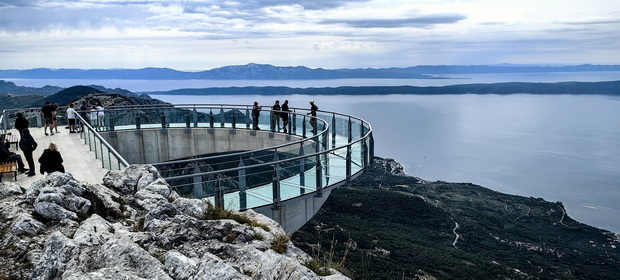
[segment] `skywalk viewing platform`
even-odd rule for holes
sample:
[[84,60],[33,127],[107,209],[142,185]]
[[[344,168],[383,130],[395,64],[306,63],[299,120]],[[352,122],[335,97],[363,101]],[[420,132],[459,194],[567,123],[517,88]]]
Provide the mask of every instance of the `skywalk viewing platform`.
[[[373,156],[373,143],[371,125],[359,118],[333,112],[319,111],[316,118],[309,116],[306,109],[294,108],[287,114],[289,121],[285,128],[282,119],[273,115],[278,113],[263,109],[258,120],[258,129],[254,129],[250,105],[180,105],[113,107],[106,108],[104,123],[98,126],[78,116],[78,121],[84,128],[81,133],[70,134],[63,123],[55,135],[45,136],[42,128],[32,128],[41,124],[35,108],[30,113],[31,133],[39,144],[34,154],[35,162],[50,142],[56,143],[64,159],[65,170],[79,180],[91,183],[100,183],[107,170],[123,169],[131,164],[150,164],[156,167],[172,188],[182,196],[207,199],[217,207],[233,210],[253,209],[276,220],[289,232],[294,232],[316,213],[334,188],[346,184],[365,170]],[[42,178],[37,169],[37,176],[18,175],[18,182],[25,187]],[[5,111],[3,125],[7,132],[17,133],[16,129],[10,129],[15,111]]]

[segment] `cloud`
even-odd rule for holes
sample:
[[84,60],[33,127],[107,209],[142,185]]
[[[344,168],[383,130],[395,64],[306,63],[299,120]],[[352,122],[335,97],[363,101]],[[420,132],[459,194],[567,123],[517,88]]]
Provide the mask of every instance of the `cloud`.
[[324,24],[345,24],[345,25],[357,28],[389,28],[412,27],[424,27],[441,24],[449,24],[456,23],[467,18],[466,16],[457,14],[439,14],[435,15],[426,15],[401,19],[368,19],[346,20],[325,20],[319,23]]
[[282,65],[306,65],[310,67],[352,67],[409,66],[417,64],[537,63],[539,59],[568,63],[620,63],[620,43],[616,34],[620,27],[620,10],[616,0],[475,0],[337,0],[331,1],[309,0],[80,0],[0,0],[0,67],[11,68],[46,67],[139,67],[203,68],[254,62]]

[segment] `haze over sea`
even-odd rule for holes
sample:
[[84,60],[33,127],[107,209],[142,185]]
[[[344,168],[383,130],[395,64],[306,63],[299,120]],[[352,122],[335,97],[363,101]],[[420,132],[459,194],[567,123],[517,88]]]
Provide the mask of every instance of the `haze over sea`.
[[[293,107],[308,107],[308,99],[314,99],[321,110],[337,111],[360,117],[370,122],[373,126],[376,156],[393,158],[404,165],[408,174],[428,180],[440,180],[454,182],[471,182],[500,192],[543,198],[549,201],[562,201],[571,217],[581,222],[620,233],[620,154],[620,97],[596,95],[533,95],[525,93],[509,95],[388,95],[350,96],[187,96],[153,95],[151,97],[177,104],[222,103],[249,104],[256,100],[264,106],[271,106],[276,98],[280,100],[288,99]],[[26,80],[8,79],[20,85],[31,86],[55,85],[66,86],[96,84],[111,88],[121,87],[135,92],[193,88],[242,86],[266,86],[319,87],[389,85],[437,86],[472,83],[519,82],[603,81],[620,80],[620,72],[580,72],[574,73],[480,74],[450,75],[451,79],[419,80],[361,79],[300,81],[280,80],[276,81],[202,80],[155,81],[113,80]]]

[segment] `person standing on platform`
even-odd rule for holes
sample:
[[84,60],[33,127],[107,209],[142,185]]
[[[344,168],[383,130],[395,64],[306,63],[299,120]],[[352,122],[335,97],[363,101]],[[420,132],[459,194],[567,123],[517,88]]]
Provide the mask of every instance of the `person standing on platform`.
[[17,117],[14,124],[15,129],[16,129],[20,132],[20,136],[21,138],[21,133],[23,129],[25,129],[29,128],[29,121],[24,117],[22,113],[17,113]]
[[97,113],[97,108],[96,106],[92,106],[92,107],[90,110],[90,125],[97,130],[98,130]]
[[253,107],[252,111],[253,127],[254,130],[260,130],[260,128],[258,126],[259,122],[260,110],[263,108],[259,106],[258,102],[255,101]]
[[51,135],[54,135],[52,128],[53,124],[54,112],[53,106],[52,106],[50,101],[47,101],[45,105],[42,107],[41,112],[42,117],[43,115],[44,121],[44,132],[45,136],[48,136],[47,130],[48,126],[50,127],[50,131]]
[[310,102],[311,108],[309,113],[307,113],[307,115],[311,115],[310,123],[312,127],[311,133],[316,133],[317,131],[317,123],[316,125],[317,119],[316,120],[317,115],[316,113],[318,109],[318,107],[319,106],[315,105],[314,100],[310,100]]
[[[89,120],[87,116],[88,111],[89,111],[86,101],[82,101],[81,105],[79,109],[79,113],[82,118],[85,122],[89,122]],[[83,129],[82,124],[80,124],[79,131],[82,131]]]
[[104,131],[105,125],[104,121],[105,113],[104,111],[105,109],[100,101],[97,105],[96,110],[97,108],[97,125],[100,130],[101,128],[101,131]]
[[22,151],[27,162],[30,170],[27,174],[30,177],[35,176],[36,172],[35,165],[33,158],[33,152],[37,147],[38,145],[30,133],[28,128],[26,128],[21,131],[22,136],[19,143],[19,146]]
[[280,131],[280,121],[279,123],[280,116],[281,106],[280,108],[279,100],[276,100],[274,105],[272,107],[272,125],[273,129],[277,129],[277,131]]
[[66,110],[70,133],[76,133],[75,129],[76,117],[77,113],[75,109],[74,108],[74,104],[72,103],[68,106],[70,107]]
[[38,160],[41,165],[40,169],[40,173],[43,174],[46,172],[49,174],[57,171],[63,173],[65,172],[64,166],[62,165],[63,161],[62,157],[60,153],[57,149],[57,145],[54,143],[50,143],[47,150],[46,148],[41,156]]
[[285,100],[281,107],[281,111],[280,116],[282,119],[284,131],[282,132],[287,133],[287,131],[289,120],[289,116],[288,112],[292,112],[289,109],[288,104],[288,100]]
[[[53,116],[52,120],[53,122],[52,129],[56,132],[54,133],[59,133],[58,128],[57,130],[58,125],[58,121],[57,112],[59,108],[58,104],[54,104],[53,107]],[[53,133],[52,134],[53,136]]]

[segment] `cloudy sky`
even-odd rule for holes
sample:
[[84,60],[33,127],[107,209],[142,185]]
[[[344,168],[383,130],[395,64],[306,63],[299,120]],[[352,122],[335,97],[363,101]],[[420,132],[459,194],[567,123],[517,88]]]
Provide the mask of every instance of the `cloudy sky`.
[[261,63],[282,66],[305,66],[313,68],[357,68],[402,67],[420,65],[472,65],[505,63],[524,64],[620,64],[620,0],[335,0],[331,1],[313,0],[292,1],[282,0],[109,0],[80,0],[70,1],[48,0],[0,0],[0,69],[57,68],[86,68],[90,69],[164,67],[182,70],[204,70],[230,65]]

